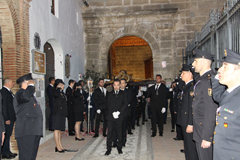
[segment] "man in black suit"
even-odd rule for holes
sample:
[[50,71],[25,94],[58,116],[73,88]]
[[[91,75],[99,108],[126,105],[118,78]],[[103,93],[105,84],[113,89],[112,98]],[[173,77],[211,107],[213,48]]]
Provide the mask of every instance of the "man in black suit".
[[128,104],[127,103],[127,99],[126,95],[123,90],[122,92],[120,89],[120,80],[116,79],[113,84],[114,90],[107,95],[107,108],[108,112],[107,114],[108,126],[107,145],[107,150],[105,154],[106,155],[112,154],[111,153],[112,143],[114,135],[115,129],[117,129],[118,141],[117,149],[119,154],[122,154],[123,138],[123,125],[125,116],[124,111],[126,108]]
[[2,89],[1,90],[2,100],[3,116],[5,124],[5,138],[2,149],[2,158],[4,158],[11,159],[18,155],[16,153],[12,153],[10,150],[10,137],[12,134],[14,124],[16,120],[16,117],[15,112],[13,106],[13,98],[14,96],[12,92],[11,91],[14,85],[14,83],[12,79],[7,78],[5,79],[4,80],[4,85]]
[[99,135],[99,127],[102,116],[103,116],[103,121],[104,119],[103,126],[103,136],[106,137],[107,121],[106,117],[107,117],[106,99],[106,89],[104,87],[104,79],[99,79],[98,85],[100,86],[94,90],[94,95],[93,97],[97,115],[95,125],[95,133],[94,138],[98,137]]
[[75,134],[74,128],[75,124],[74,111],[74,104],[73,89],[75,82],[74,80],[70,79],[68,83],[69,85],[66,90],[67,101],[68,113],[68,128],[69,136],[74,136]]
[[161,83],[162,77],[163,76],[159,75],[160,74],[156,75],[156,84],[148,88],[147,94],[150,99],[150,103],[152,115],[152,137],[155,137],[156,135],[156,127],[157,121],[158,119],[159,135],[159,136],[163,136],[163,113],[167,112],[166,111],[166,97],[167,99],[166,91],[166,87],[165,85]]
[[181,93],[181,97],[180,108],[178,109],[177,120],[177,124],[181,126],[183,137],[185,153],[185,159],[188,160],[198,160],[198,158],[195,144],[193,140],[193,117],[192,110],[193,92],[194,84],[192,71],[190,66],[186,64],[183,64],[183,66],[181,76],[182,80],[186,83],[185,84]]
[[[1,147],[3,144],[5,136],[5,130],[4,119],[2,113],[2,101],[0,101],[0,145],[1,143],[0,150],[0,155],[1,155],[1,151],[2,147]],[[2,97],[0,93],[0,95],[0,100]],[[0,160],[1,160],[1,156],[0,156]]]
[[53,94],[52,92],[55,81],[55,78],[54,77],[50,77],[49,80],[49,84],[46,90],[47,96],[48,96],[49,104],[50,111],[49,120],[49,130],[53,131],[52,130],[52,117],[54,104],[53,101]]
[[32,160],[36,159],[38,149],[39,145],[40,139],[43,135],[43,117],[41,108],[34,95],[35,91],[35,85],[34,87],[35,82],[32,80],[32,76],[30,72],[29,74],[23,76],[18,79],[17,82],[18,83],[20,88],[17,92],[14,98],[13,103],[14,109],[16,114],[15,137],[16,138],[19,152],[19,160]]

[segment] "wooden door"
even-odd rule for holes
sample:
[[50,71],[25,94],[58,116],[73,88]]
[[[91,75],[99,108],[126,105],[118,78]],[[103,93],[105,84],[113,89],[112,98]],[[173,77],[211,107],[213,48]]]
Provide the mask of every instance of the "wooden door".
[[153,60],[151,56],[150,58],[145,61],[144,60],[145,66],[145,77],[146,79],[151,78],[152,81],[153,79]]

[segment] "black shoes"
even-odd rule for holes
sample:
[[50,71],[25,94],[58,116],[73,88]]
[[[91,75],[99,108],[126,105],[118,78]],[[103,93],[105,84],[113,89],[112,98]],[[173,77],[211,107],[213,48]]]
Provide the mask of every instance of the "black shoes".
[[159,133],[159,136],[163,137],[163,133]]
[[95,138],[100,137],[98,136],[100,135],[96,134],[92,137]]
[[118,149],[118,153],[121,154],[123,154],[122,149]]
[[10,155],[15,157],[19,154],[15,153],[12,153],[11,151]]
[[132,129],[135,130],[135,126],[133,126]]
[[75,136],[75,133],[73,132],[69,132],[69,136]]
[[123,144],[123,147],[125,147],[125,144]]
[[107,137],[107,134],[105,133],[102,134],[104,135],[102,136]]
[[111,154],[111,150],[107,150],[105,154],[106,156],[107,154],[107,156]]
[[163,123],[166,124],[166,122]]
[[127,133],[131,135],[133,134],[130,130],[130,132]]
[[173,130],[172,128],[171,132],[175,132],[174,128]]
[[10,154],[7,155],[2,155],[2,158],[5,159],[12,159],[16,157]]
[[144,125],[144,122],[142,122],[142,125]]
[[117,144],[113,144],[113,146],[111,147],[116,148],[117,146]]
[[152,134],[151,137],[155,137],[156,135],[157,134]]
[[55,148],[55,152],[64,153],[66,151],[64,150],[59,151],[56,146]]
[[172,139],[176,140],[174,141],[184,140],[182,138],[176,137]]
[[140,126],[138,123],[137,126]]
[[77,141],[81,141],[86,140],[84,138],[78,139],[80,138],[75,137],[76,142]]
[[180,150],[181,153],[185,153],[185,150],[183,149]]

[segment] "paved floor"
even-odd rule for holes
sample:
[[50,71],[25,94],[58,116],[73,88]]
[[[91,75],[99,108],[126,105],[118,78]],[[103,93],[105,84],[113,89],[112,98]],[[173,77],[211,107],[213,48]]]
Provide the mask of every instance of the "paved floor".
[[[184,160],[184,154],[180,153],[180,151],[183,147],[183,141],[174,141],[173,139],[176,135],[176,133],[170,131],[170,119],[168,119],[167,124],[164,125],[164,132],[163,137],[158,136],[151,138],[150,126],[150,122],[146,122],[145,125],[140,126],[135,129],[133,135],[128,135],[128,141],[126,145],[123,149],[123,154],[121,155],[118,154],[116,149],[114,148],[110,156],[104,156],[106,149],[106,138],[102,137],[94,138],[90,135],[86,135],[82,133],[85,140],[83,141],[75,141],[73,136],[67,136],[66,132],[62,133],[62,143],[64,148],[73,150],[77,150],[77,152],[58,153],[54,151],[55,145],[54,139],[51,139],[41,145],[38,152],[37,160],[76,160],[81,159],[88,160],[86,159],[97,160],[151,160]],[[15,145],[14,152],[17,152]],[[14,158],[17,160],[18,157]]]

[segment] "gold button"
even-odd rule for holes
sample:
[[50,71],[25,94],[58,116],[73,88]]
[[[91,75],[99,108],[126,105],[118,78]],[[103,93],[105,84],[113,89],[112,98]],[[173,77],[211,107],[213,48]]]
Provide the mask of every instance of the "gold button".
[[218,125],[218,122],[216,122],[216,125]]
[[214,140],[213,143],[214,144],[215,144]]
[[196,94],[197,96],[197,93]]
[[186,111],[185,114],[187,114]]
[[193,106],[192,105],[192,107],[193,107]]
[[220,117],[220,112],[218,114]]
[[224,117],[225,121],[227,118],[228,117]]
[[195,98],[192,99],[195,100]]
[[214,136],[216,133],[217,132],[214,132]]
[[202,124],[201,122],[200,124]]
[[193,112],[192,114],[194,114]]
[[212,137],[209,138],[212,139]]

